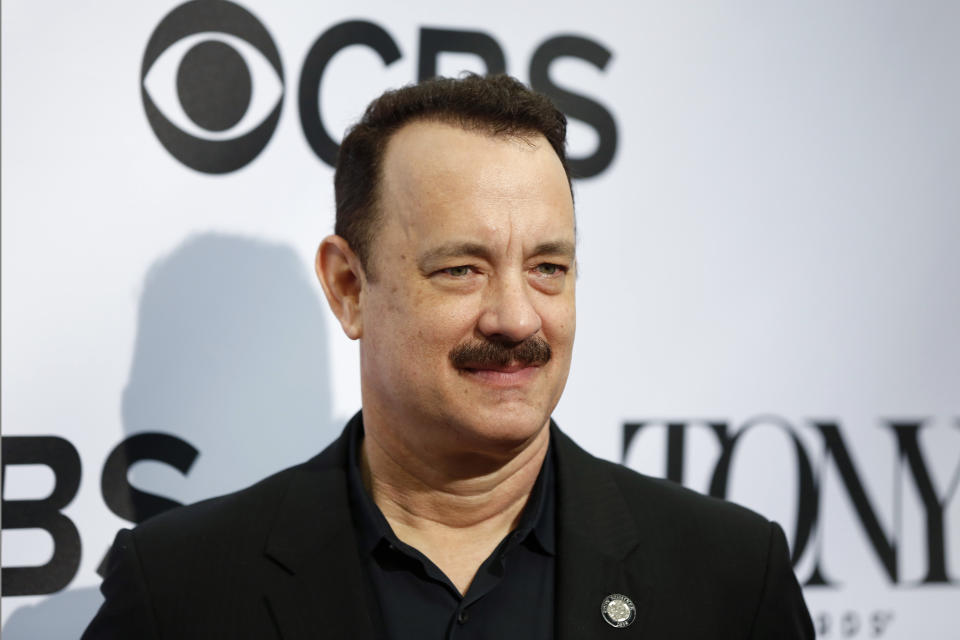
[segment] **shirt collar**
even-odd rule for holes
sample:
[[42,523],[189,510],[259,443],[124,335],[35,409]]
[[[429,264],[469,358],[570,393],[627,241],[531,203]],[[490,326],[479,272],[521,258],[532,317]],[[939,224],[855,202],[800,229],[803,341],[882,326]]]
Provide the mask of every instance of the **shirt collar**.
[[[349,462],[347,472],[349,498],[357,532],[358,545],[362,553],[369,554],[382,542],[395,547],[406,547],[396,536],[382,512],[376,504],[363,484],[360,463],[361,446],[364,435],[362,419],[352,421],[352,427],[349,436]],[[555,488],[552,437],[547,453],[526,505],[511,540],[519,543],[530,539],[535,540],[542,551],[550,555],[555,555]]]

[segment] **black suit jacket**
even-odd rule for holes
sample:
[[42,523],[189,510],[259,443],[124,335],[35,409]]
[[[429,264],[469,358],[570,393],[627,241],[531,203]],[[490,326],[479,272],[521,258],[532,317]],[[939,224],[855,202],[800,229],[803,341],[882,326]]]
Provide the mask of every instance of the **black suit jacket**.
[[[169,511],[117,536],[102,590],[107,599],[84,635],[85,640],[113,638],[164,639],[262,638],[267,639],[376,638],[376,603],[371,600],[359,556],[347,497],[347,440],[346,433],[309,462],[278,473],[243,491]],[[587,638],[636,639],[814,639],[812,624],[790,564],[784,535],[778,526],[739,506],[699,495],[670,482],[642,476],[622,466],[594,458],[551,425],[557,464],[557,543],[555,633],[559,640]],[[628,595],[636,605],[637,615],[631,627],[614,628],[601,619],[601,601],[612,592]]]

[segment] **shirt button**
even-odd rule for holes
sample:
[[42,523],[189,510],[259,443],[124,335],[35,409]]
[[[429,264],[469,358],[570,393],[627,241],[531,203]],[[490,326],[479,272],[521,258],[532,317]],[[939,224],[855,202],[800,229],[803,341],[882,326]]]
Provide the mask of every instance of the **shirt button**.
[[467,622],[469,618],[469,613],[465,610],[460,610],[457,615],[457,619],[458,623],[463,624]]

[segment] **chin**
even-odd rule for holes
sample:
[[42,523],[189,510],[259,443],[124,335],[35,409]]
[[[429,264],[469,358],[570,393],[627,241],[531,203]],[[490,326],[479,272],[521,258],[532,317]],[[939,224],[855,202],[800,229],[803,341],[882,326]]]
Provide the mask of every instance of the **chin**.
[[460,422],[460,430],[480,447],[508,451],[522,446],[537,436],[549,421],[549,414],[542,411],[532,411],[528,407],[526,411],[475,411],[466,421]]

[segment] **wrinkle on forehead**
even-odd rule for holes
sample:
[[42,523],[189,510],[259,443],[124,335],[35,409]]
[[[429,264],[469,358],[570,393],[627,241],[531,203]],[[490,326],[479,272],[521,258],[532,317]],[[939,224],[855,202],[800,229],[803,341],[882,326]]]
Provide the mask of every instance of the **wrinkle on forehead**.
[[573,207],[566,175],[559,159],[545,138],[538,134],[530,137],[496,135],[485,131],[466,130],[456,125],[432,121],[412,122],[393,135],[385,153],[381,207],[400,225],[405,237],[420,236],[423,229],[418,227],[428,221],[433,230],[441,232],[446,225],[457,225],[456,212],[481,216],[482,224],[473,230],[492,236],[513,231],[523,220],[516,220],[516,211],[529,211],[537,206],[569,212],[571,227],[573,223]]
[[[382,178],[387,189],[398,187],[401,182],[429,194],[439,178],[450,176],[462,179],[453,181],[462,185],[473,184],[499,190],[501,198],[529,198],[525,190],[508,188],[522,186],[507,178],[515,175],[517,160],[539,165],[546,171],[556,168],[566,181],[561,162],[541,133],[531,137],[504,136],[482,131],[469,131],[450,124],[427,121],[411,123],[395,133],[388,144],[384,157],[384,169],[389,168]],[[479,166],[475,162],[478,151],[501,157],[511,163],[493,167],[485,163]],[[529,175],[537,178],[527,183],[532,187],[543,182],[544,176],[543,172]]]

